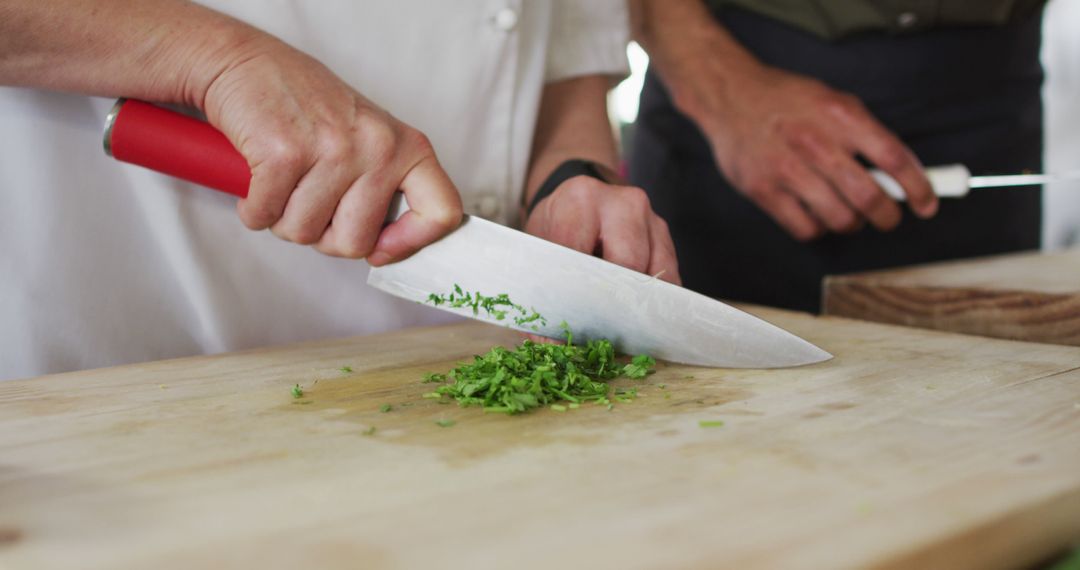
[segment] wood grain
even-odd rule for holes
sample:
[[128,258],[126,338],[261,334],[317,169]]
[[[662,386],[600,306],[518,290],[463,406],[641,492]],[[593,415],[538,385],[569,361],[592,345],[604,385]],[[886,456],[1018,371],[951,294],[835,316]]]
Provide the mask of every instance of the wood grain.
[[[760,314],[836,354],[834,361],[803,368],[770,371],[707,369],[668,365],[638,384],[642,394],[634,403],[505,417],[423,399],[422,375],[516,337],[487,325],[465,324],[216,356],[184,359],[0,383],[0,568],[707,568],[1007,568],[1035,562],[1080,537],[1080,348],[985,339],[761,309]],[[288,391],[295,382],[306,386],[305,398],[295,401]],[[700,428],[699,420],[722,420],[722,428]],[[448,429],[433,422],[444,418],[458,421]]]
[[929,265],[885,271],[828,277],[825,282],[823,312],[830,315],[999,338],[1080,346],[1080,249],[1054,254],[1029,253]]

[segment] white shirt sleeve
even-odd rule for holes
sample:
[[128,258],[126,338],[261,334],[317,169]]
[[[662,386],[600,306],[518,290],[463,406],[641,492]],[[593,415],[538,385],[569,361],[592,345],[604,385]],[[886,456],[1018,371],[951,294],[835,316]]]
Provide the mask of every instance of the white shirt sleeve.
[[629,74],[629,67],[626,55],[626,49],[629,39],[629,18],[626,0],[554,0],[552,8],[552,20],[550,40],[547,49],[545,81],[552,82],[579,76],[600,74],[613,76],[619,80]]

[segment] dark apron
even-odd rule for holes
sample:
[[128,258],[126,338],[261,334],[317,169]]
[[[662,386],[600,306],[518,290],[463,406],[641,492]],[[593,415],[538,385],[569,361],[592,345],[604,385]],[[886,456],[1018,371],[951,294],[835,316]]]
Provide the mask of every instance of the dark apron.
[[[942,200],[938,215],[930,220],[918,220],[906,210],[899,228],[886,234],[869,227],[851,235],[830,234],[812,243],[798,243],[752,203],[735,191],[717,170],[708,144],[694,125],[675,109],[659,78],[650,71],[645,83],[633,139],[630,172],[633,183],[647,189],[656,211],[670,223],[685,286],[713,297],[818,312],[823,278],[828,275],[1039,248],[1042,192],[1036,187],[976,190],[963,199]],[[718,18],[738,40],[766,64],[822,80],[834,88],[854,94],[928,165],[963,163],[976,174],[1042,171],[1041,15],[1002,27],[943,29],[911,36],[863,35],[833,44],[765,17],[738,10],[725,10]]]

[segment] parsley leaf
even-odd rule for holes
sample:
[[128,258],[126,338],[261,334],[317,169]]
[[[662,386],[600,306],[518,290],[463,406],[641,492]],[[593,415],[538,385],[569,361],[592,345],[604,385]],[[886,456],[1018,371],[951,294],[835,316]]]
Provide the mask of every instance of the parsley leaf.
[[298,383],[292,387],[291,392],[293,398],[298,399],[303,397],[304,393],[303,389],[302,389]]
[[471,309],[474,315],[478,315],[481,310],[498,321],[504,321],[509,315],[516,325],[538,331],[540,326],[547,326],[547,321],[533,309],[528,310],[521,306],[513,303],[505,293],[490,297],[477,292],[473,293],[463,291],[459,285],[455,284],[452,292],[446,295],[429,294],[427,302],[437,307],[445,305],[450,308],[464,308]]
[[647,355],[638,355],[633,358],[631,363],[623,366],[623,374],[629,378],[640,379],[653,372],[656,363],[654,359]]

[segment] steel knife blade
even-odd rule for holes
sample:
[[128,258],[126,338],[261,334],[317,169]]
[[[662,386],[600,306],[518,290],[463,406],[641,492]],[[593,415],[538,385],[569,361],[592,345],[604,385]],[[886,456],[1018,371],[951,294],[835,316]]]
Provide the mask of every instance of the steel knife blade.
[[543,314],[548,324],[533,329],[480,312],[474,315],[471,308],[451,309],[444,305],[437,307],[469,317],[555,338],[564,336],[559,324],[564,321],[572,328],[575,339],[610,339],[618,351],[628,354],[644,353],[668,361],[702,366],[752,368],[772,368],[805,365],[830,359],[832,355],[805,340],[770,323],[725,304],[689,290],[481,218],[468,216],[458,229],[405,260],[370,270],[367,284],[396,296],[424,304],[431,294],[447,294],[455,284],[467,291],[493,295],[506,293],[516,303]]

